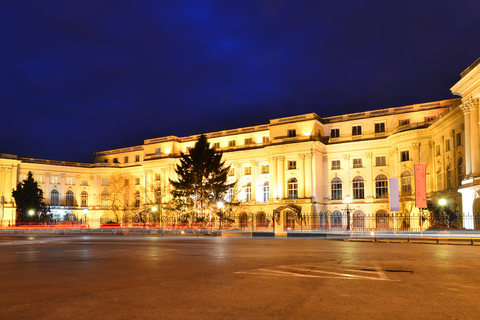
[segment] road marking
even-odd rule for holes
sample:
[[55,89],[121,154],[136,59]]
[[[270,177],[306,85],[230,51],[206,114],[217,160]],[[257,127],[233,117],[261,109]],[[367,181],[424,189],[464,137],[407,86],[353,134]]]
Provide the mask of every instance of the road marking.
[[126,252],[131,251],[133,250],[129,250],[119,249],[117,250],[108,250],[111,252]]
[[23,252],[14,252],[19,254],[24,253],[40,253],[40,251],[27,251]]
[[[340,268],[340,272],[323,270],[320,269],[331,269],[331,267],[319,265],[291,265],[289,266],[280,266],[269,268],[263,268],[246,271],[241,271],[235,272],[241,274],[280,276],[305,277],[312,278],[344,279],[359,280],[386,281],[400,281],[388,278],[385,272],[379,266],[375,265],[375,270],[368,270],[344,269]],[[363,274],[361,275],[355,273],[357,273]],[[368,274],[372,276],[364,275]]]
[[65,252],[78,252],[91,251],[88,249],[81,249],[77,250],[65,250]]

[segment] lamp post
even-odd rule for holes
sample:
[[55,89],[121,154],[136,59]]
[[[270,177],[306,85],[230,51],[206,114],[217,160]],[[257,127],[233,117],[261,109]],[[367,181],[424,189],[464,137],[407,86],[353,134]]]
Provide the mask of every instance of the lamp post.
[[[154,205],[151,209],[151,210],[153,213],[154,216],[156,211],[157,211],[157,207],[155,206]],[[155,219],[154,220],[155,222]]]
[[[447,202],[446,203],[446,199],[442,198],[439,201],[439,203],[442,207],[442,216],[445,222],[446,219],[445,214],[445,206]],[[445,225],[444,223],[443,225]]]
[[219,209],[220,215],[220,226],[219,226],[221,230],[223,214],[224,203],[222,201],[218,201],[220,202],[217,202],[217,208]]
[[352,201],[352,199],[348,194],[344,199],[344,201],[343,201],[346,205],[347,224],[347,230],[350,230],[350,218],[349,205]]
[[84,216],[85,228],[87,225],[87,215],[89,211],[88,208],[84,208],[83,210]]

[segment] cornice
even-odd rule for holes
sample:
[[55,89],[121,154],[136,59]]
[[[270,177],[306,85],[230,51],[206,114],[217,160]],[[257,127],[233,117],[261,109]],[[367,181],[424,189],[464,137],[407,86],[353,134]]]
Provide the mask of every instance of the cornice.
[[464,97],[480,85],[480,64],[478,64],[465,74],[455,85],[450,88],[452,94]]

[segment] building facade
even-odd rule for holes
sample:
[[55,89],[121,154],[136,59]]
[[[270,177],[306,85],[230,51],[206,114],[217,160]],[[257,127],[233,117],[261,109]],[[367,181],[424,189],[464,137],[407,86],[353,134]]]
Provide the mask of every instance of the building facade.
[[[360,227],[367,229],[396,228],[401,224],[408,229],[429,227],[421,218],[423,212],[414,205],[415,180],[414,175],[414,164],[426,164],[426,184],[429,201],[445,198],[449,209],[464,218],[461,223],[466,228],[477,228],[473,215],[480,213],[480,158],[479,139],[480,59],[462,73],[460,81],[452,87],[452,93],[461,98],[322,118],[314,113],[270,120],[268,124],[205,134],[212,146],[222,151],[227,165],[232,165],[228,180],[237,182],[237,187],[226,196],[239,201],[237,220],[245,216],[252,221],[270,221],[278,212],[287,211],[293,213],[292,223],[329,225],[341,228]],[[94,163],[79,163],[27,158],[0,153],[0,191],[4,198],[2,225],[14,224],[15,218],[15,206],[11,191],[31,171],[43,192],[56,220],[86,220],[91,227],[99,227],[102,222],[113,221],[128,222],[126,207],[148,211],[153,203],[167,204],[171,199],[168,179],[176,179],[174,170],[181,152],[185,153],[195,144],[198,135],[186,137],[171,136],[145,140],[143,145],[94,153]],[[400,211],[390,213],[388,178],[399,177]],[[353,200],[347,206],[344,200],[347,195]],[[172,215],[176,212],[163,212]]]

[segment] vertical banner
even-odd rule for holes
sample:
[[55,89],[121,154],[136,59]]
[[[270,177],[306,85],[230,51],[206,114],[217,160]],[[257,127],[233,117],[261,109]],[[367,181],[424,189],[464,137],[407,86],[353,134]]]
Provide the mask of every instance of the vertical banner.
[[398,178],[389,178],[389,195],[390,207],[390,211],[400,211],[399,204],[399,185]]
[[2,218],[3,220],[4,216],[4,197],[2,194],[1,198],[0,211],[0,218]]
[[416,164],[414,165],[415,171],[415,206],[418,208],[427,208],[426,191],[426,164]]

